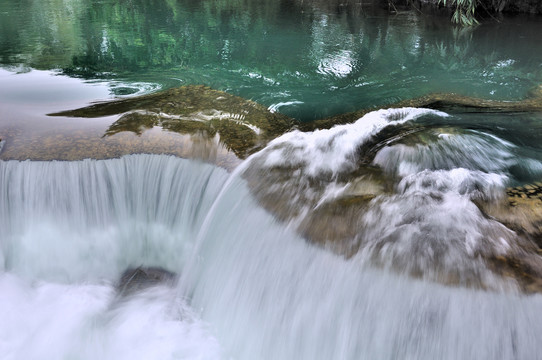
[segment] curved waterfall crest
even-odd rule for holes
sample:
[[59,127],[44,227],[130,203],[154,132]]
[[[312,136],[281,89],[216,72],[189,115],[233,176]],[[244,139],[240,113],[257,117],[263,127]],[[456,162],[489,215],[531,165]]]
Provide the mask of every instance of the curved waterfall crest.
[[[7,325],[0,326],[0,353],[13,354],[13,359],[33,356],[95,358],[138,359],[150,354],[166,359],[341,359],[409,357],[419,359],[496,358],[535,358],[539,351],[537,334],[542,332],[541,295],[524,296],[516,291],[514,285],[495,277],[478,256],[481,248],[506,252],[514,233],[483,217],[473,200],[498,198],[511,175],[514,147],[486,136],[431,128],[427,146],[439,147],[439,140],[447,151],[468,141],[479,150],[480,158],[460,166],[463,153],[446,169],[441,169],[442,157],[413,157],[412,150],[421,132],[396,133],[392,141],[373,143],[375,154],[370,158],[359,152],[360,146],[388,130],[387,123],[366,133],[354,126],[333,129],[313,143],[315,151],[344,151],[343,162],[325,164],[301,142],[312,142],[311,134],[288,133],[243,163],[233,174],[209,164],[162,155],[130,155],[118,159],[65,162],[0,161],[0,195],[1,231],[0,315]],[[300,230],[307,213],[330,215],[329,208],[345,196],[359,196],[367,207],[355,224],[359,248],[348,257],[307,240],[310,234]],[[116,295],[117,281],[125,269],[140,266],[165,269],[182,276],[178,287],[157,283],[123,298]],[[416,271],[434,269],[434,259],[448,271],[467,271],[495,285],[492,291],[462,286],[438,277],[415,276]],[[355,195],[367,179],[354,168],[358,165],[373,167],[392,158],[397,166],[383,169],[380,175],[393,179],[390,185],[374,183],[369,189],[379,193]],[[300,212],[284,214],[264,202],[272,198],[280,205],[282,195],[298,203]],[[419,121],[404,110],[395,110],[387,121],[415,125]],[[484,157],[494,151],[501,155],[491,168],[479,169]],[[503,240],[499,243],[486,243],[478,238],[480,230]],[[452,214],[456,222],[439,227],[443,214]],[[273,156],[275,149],[288,159]],[[57,346],[46,346],[53,337]],[[87,339],[98,339],[99,348]],[[320,161],[318,166],[309,165],[311,160]],[[370,116],[391,115],[385,111]],[[420,117],[441,115],[429,112]]]

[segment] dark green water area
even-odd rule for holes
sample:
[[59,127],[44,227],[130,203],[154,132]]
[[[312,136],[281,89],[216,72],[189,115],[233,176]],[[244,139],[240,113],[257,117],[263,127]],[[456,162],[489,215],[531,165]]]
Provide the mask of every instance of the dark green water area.
[[402,100],[435,92],[453,92],[489,99],[522,99],[529,90],[542,82],[542,51],[539,40],[542,22],[538,17],[517,16],[497,22],[492,20],[474,29],[463,29],[451,26],[447,17],[424,15],[412,10],[393,14],[384,9],[368,5],[342,5],[336,1],[318,2],[289,0],[237,1],[138,0],[126,1],[24,1],[4,0],[0,5],[0,63],[6,71],[53,70],[63,75],[108,83],[109,96],[122,96],[191,84],[206,85],[259,103],[305,122],[376,105],[380,107]]
[[[473,29],[452,26],[447,15],[436,15],[408,8],[393,12],[377,2],[278,0],[199,1],[189,0],[79,0],[3,0],[0,5],[0,135],[5,141],[2,158],[65,159],[84,157],[112,157],[131,152],[162,152],[188,156],[196,145],[204,158],[230,153],[233,145],[221,148],[207,139],[194,140],[194,131],[180,130],[175,134],[164,134],[175,127],[147,113],[141,120],[141,113],[118,119],[127,109],[108,113],[51,117],[46,115],[83,107],[98,101],[124,99],[189,85],[203,85],[216,92],[217,99],[222,92],[241,102],[247,100],[257,103],[259,110],[280,118],[280,129],[284,128],[284,115],[302,124],[339,115],[337,122],[354,122],[358,110],[392,106],[403,101],[436,93],[450,93],[492,101],[519,101],[529,97],[529,92],[542,84],[542,47],[538,38],[542,30],[542,18],[532,16],[517,16],[486,20]],[[468,128],[490,128],[534,151],[539,151],[540,116],[536,111],[511,117],[507,115],[465,115],[455,121]],[[250,139],[234,157],[244,157],[258,142]],[[184,150],[179,152],[180,133],[192,133]],[[212,109],[195,109],[205,118],[217,113],[214,104]],[[131,134],[122,131],[130,121],[138,124]],[[188,102],[199,104],[208,100],[198,100],[196,90]],[[222,117],[232,112],[228,109],[217,109]],[[160,144],[149,148],[148,144],[161,137]],[[196,129],[215,132],[207,125]],[[339,114],[354,113],[341,121]]]

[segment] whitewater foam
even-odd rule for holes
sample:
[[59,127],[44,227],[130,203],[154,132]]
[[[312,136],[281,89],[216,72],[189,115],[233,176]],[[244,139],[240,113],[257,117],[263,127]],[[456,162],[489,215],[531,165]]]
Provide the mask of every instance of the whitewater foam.
[[257,158],[265,158],[264,167],[269,168],[278,167],[302,169],[304,175],[315,177],[327,174],[334,176],[343,171],[352,170],[356,165],[356,151],[368,140],[386,127],[402,124],[426,115],[449,116],[445,113],[429,109],[415,108],[402,108],[375,111],[367,114],[352,124],[336,126],[330,129],[318,130],[311,132],[292,131],[270,142],[267,147],[255,156],[252,161]]
[[[449,128],[424,128],[412,121],[423,116],[447,117],[444,113],[423,109],[403,108],[376,111],[366,115],[355,123],[309,133],[293,132],[276,139],[265,149],[249,158],[245,165],[244,175],[259,203],[312,242],[347,256],[355,255],[365,262],[432,280],[469,286],[497,289],[515,289],[514,281],[504,281],[487,268],[487,259],[521,252],[517,234],[480,211],[477,202],[487,203],[501,200],[510,181],[510,169],[526,160],[516,154],[516,146],[493,135],[482,132]],[[372,164],[364,164],[360,156],[367,146],[377,149]],[[403,125],[398,131],[387,131],[388,127]]]
[[175,296],[175,290],[157,286],[151,291],[143,292],[120,303],[115,301],[113,286],[106,284],[61,284],[42,282],[32,284],[8,273],[0,274],[0,314],[2,321],[0,328],[0,353],[5,360],[34,359],[62,359],[66,358],[89,359],[118,359],[221,359],[221,351],[218,342],[211,334],[207,325],[199,319],[183,300]]
[[462,133],[441,131],[436,130],[427,130],[430,134],[434,133],[438,135],[435,141],[411,145],[401,144],[393,144],[383,147],[375,156],[373,163],[384,169],[389,174],[404,176],[411,175],[426,169],[432,170],[462,168],[492,172],[507,173],[511,167],[520,163],[514,153],[516,146],[493,135],[477,131],[466,131]]

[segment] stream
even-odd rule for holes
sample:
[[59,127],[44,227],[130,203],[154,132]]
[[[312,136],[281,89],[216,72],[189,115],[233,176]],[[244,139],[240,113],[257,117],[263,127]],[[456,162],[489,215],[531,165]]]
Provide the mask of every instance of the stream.
[[[204,0],[103,0],[3,0],[0,7],[0,360],[83,359],[312,359],[541,359],[542,205],[542,114],[538,112],[474,112],[412,108],[387,109],[391,104],[433,93],[452,93],[492,100],[515,101],[527,98],[531,90],[542,84],[541,17],[521,15],[486,20],[473,30],[453,27],[447,17],[403,8],[396,14],[374,4],[312,0]],[[146,124],[126,110],[98,116],[48,116],[105,101],[131,99],[187,85],[204,85],[209,88],[188,87],[184,107],[208,106],[195,117],[136,108],[134,113],[160,119]],[[235,148],[246,132],[261,130],[242,117],[244,107],[272,122],[283,114],[301,124],[365,108],[372,109],[355,122],[303,133],[294,126],[274,138]],[[140,285],[130,280],[149,269],[165,276]],[[213,106],[222,100],[238,112],[232,115]],[[510,201],[511,188],[526,196]],[[191,94],[206,90],[213,101]],[[198,122],[180,130],[174,125]]]

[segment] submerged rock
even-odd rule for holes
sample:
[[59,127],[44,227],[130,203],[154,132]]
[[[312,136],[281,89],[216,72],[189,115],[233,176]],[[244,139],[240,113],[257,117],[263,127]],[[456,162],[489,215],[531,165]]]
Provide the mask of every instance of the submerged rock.
[[[137,152],[174,154],[178,156],[199,158],[217,163],[224,162],[233,163],[231,159],[218,161],[213,154],[227,152],[232,154],[238,159],[243,159],[262,148],[271,140],[295,128],[305,131],[328,128],[338,124],[352,123],[376,108],[370,108],[301,124],[284,115],[271,111],[264,106],[236,96],[200,85],[190,85],[146,95],[94,104],[83,108],[49,114],[55,116],[90,118],[118,115],[118,117],[98,139],[87,131],[62,136],[56,133],[45,139],[23,139],[25,134],[14,134],[8,150],[3,156],[7,159],[29,159],[49,160],[54,159],[71,160],[87,158],[107,158]],[[479,99],[455,94],[431,94],[385,106],[389,108],[416,107],[451,110],[485,112],[511,112],[542,111],[542,86],[532,90],[527,99],[519,101],[503,101]],[[167,134],[181,134],[183,139],[168,138]],[[376,138],[372,145],[381,146]],[[188,148],[199,148],[194,152]],[[130,137],[125,134],[136,134]],[[365,149],[373,149],[369,145]],[[224,154],[218,157],[226,158]]]
[[123,272],[117,286],[118,295],[124,296],[129,295],[153,286],[162,284],[169,285],[173,284],[178,276],[174,273],[159,267],[143,267],[141,266],[136,268],[130,268]]
[[189,85],[152,94],[96,104],[83,108],[49,114],[51,116],[81,117],[88,118],[116,115],[121,115],[105,132],[104,137],[109,137],[121,132],[132,132],[138,135],[149,129],[159,127],[164,130],[181,134],[198,134],[213,139],[217,134],[220,141],[240,158],[244,158],[262,147],[271,139],[291,129],[294,124],[293,120],[287,116],[269,111],[266,107],[251,101],[220,91],[199,85]]

